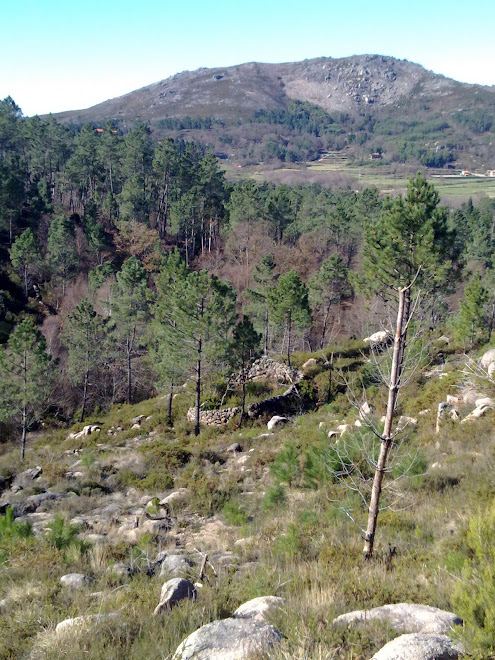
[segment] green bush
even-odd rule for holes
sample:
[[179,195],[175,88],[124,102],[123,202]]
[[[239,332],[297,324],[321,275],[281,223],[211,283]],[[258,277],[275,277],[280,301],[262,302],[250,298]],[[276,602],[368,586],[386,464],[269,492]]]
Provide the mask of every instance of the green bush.
[[222,513],[227,523],[231,525],[240,526],[247,523],[249,519],[248,515],[242,507],[233,500],[228,500],[224,505],[222,509]]
[[54,545],[57,550],[66,551],[72,547],[76,547],[82,552],[86,551],[89,547],[88,544],[84,543],[78,536],[80,530],[78,526],[70,524],[62,515],[56,515],[54,519],[48,524],[48,532],[47,537],[49,542]]
[[300,476],[301,472],[299,458],[299,452],[294,442],[292,441],[287,441],[284,446],[277,455],[270,467],[270,473],[277,481],[287,483],[290,487]]
[[32,535],[32,524],[28,521],[15,521],[12,507],[8,507],[5,514],[0,517],[0,543],[11,540],[14,538],[27,538]]
[[470,519],[466,539],[467,544],[472,557],[464,563],[461,580],[457,585],[454,595],[454,605],[456,613],[464,619],[464,633],[469,651],[478,659],[492,657],[495,652],[495,503],[490,510],[481,512]]
[[269,487],[264,495],[263,504],[263,509],[269,509],[273,507],[277,507],[282,505],[286,503],[287,498],[285,488],[280,484],[276,483]]

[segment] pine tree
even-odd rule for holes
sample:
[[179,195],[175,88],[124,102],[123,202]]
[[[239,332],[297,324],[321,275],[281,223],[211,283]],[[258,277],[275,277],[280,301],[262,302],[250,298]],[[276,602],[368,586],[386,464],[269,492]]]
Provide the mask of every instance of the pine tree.
[[236,324],[233,331],[233,337],[230,348],[230,357],[229,362],[232,367],[239,371],[240,375],[242,391],[241,406],[241,411],[239,421],[239,427],[241,426],[245,413],[246,391],[246,380],[247,370],[250,363],[259,356],[259,350],[262,338],[262,335],[256,332],[251,321],[248,317],[244,317],[244,319]]
[[254,319],[255,327],[263,333],[263,344],[264,356],[268,355],[268,351],[270,343],[270,338],[269,293],[276,285],[278,277],[276,273],[276,265],[272,255],[266,255],[255,267],[253,271],[253,287],[245,292],[250,304],[246,308],[249,315]]
[[54,377],[53,365],[46,351],[46,343],[44,338],[29,319],[24,319],[14,330],[10,336],[6,347],[0,347],[0,419],[14,421],[21,429],[21,459],[24,461],[27,431],[39,420],[48,403]]
[[111,314],[110,335],[115,349],[117,364],[125,375],[125,393],[126,402],[130,404],[133,400],[135,385],[135,360],[144,355],[146,327],[149,317],[149,290],[147,286],[147,274],[141,262],[135,257],[131,257],[124,262],[120,271],[116,277],[117,281],[113,287],[110,305]]
[[148,339],[149,354],[150,364],[159,377],[159,384],[168,388],[169,392],[168,405],[168,421],[172,426],[172,410],[174,390],[181,380],[186,377],[190,368],[191,360],[188,360],[188,354],[183,349],[177,329],[177,322],[174,316],[174,297],[176,289],[185,286],[185,281],[190,272],[177,249],[166,258],[155,281],[157,292],[152,312],[153,318]]
[[323,348],[326,336],[328,321],[332,307],[337,305],[344,299],[352,295],[352,288],[349,282],[348,275],[348,270],[339,255],[333,254],[322,263],[319,271],[315,273],[308,283],[310,305],[317,315],[323,316],[322,327],[320,339],[320,349]]
[[67,363],[67,369],[70,381],[74,385],[82,388],[82,394],[80,422],[84,420],[91,384],[91,376],[101,370],[104,356],[105,322],[103,318],[97,314],[89,300],[83,299],[68,317],[61,337],[62,343],[68,348]]
[[455,272],[449,257],[453,256],[453,237],[447,228],[447,210],[439,206],[439,195],[422,174],[418,174],[409,181],[406,198],[399,196],[393,202],[389,201],[380,217],[365,226],[365,239],[363,247],[363,273],[368,292],[378,293],[387,301],[394,300],[397,316],[390,376],[387,384],[389,390],[386,415],[369,507],[367,527],[363,552],[366,559],[370,557],[373,552],[380,498],[388,455],[393,442],[392,426],[404,365],[404,355],[411,316],[412,293],[421,291],[424,296],[442,287]]
[[73,272],[77,264],[77,256],[75,244],[75,234],[74,229],[68,218],[61,216],[54,216],[50,225],[47,244],[48,248],[48,261],[55,275],[62,280],[62,294],[65,295],[66,284],[68,279]]
[[25,296],[28,297],[29,290],[30,278],[40,265],[40,256],[36,239],[31,229],[27,229],[15,240],[10,250],[10,256],[13,267],[19,272],[23,281]]
[[281,276],[278,280],[277,287],[270,290],[268,295],[270,310],[274,323],[284,330],[284,338],[286,342],[286,349],[287,363],[290,367],[290,356],[293,348],[292,343],[294,328],[301,332],[310,325],[311,317],[311,311],[309,305],[308,294],[308,290],[306,286],[301,280],[298,274],[293,270]]
[[195,434],[199,435],[200,430],[199,419],[203,375],[205,368],[226,359],[228,351],[230,334],[234,325],[236,316],[235,309],[236,296],[230,284],[222,281],[203,270],[199,272],[187,272],[185,277],[170,278],[165,300],[167,309],[156,315],[158,319],[163,318],[166,330],[162,337],[163,345],[160,350],[173,359],[173,354],[180,354],[182,360],[194,374],[196,385],[195,416]]
[[465,341],[469,339],[472,346],[477,335],[486,330],[486,325],[485,307],[488,297],[487,292],[483,286],[480,274],[475,274],[466,286],[464,290],[464,300],[460,302],[458,315],[455,321],[455,331],[457,338]]

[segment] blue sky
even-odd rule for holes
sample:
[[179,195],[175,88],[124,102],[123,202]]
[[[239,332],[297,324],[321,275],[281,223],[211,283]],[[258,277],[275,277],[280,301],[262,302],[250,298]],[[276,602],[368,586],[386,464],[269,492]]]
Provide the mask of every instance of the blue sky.
[[495,85],[495,2],[488,0],[467,3],[456,0],[417,0],[412,3],[381,1],[259,0],[244,2],[220,0],[182,0],[181,4],[167,0],[116,0],[21,0],[0,0],[0,18],[3,28],[0,43],[0,99],[10,94],[26,115],[87,107],[157,81],[184,70],[237,64],[248,61],[278,62],[293,61],[322,56],[337,57],[366,53],[377,53],[408,59],[457,80]]

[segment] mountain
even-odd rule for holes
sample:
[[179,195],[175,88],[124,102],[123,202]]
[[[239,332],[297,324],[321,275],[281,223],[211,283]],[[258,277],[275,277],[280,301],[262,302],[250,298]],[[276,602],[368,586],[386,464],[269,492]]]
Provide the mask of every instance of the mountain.
[[[260,128],[254,129],[253,124],[266,124],[260,141],[266,146],[270,139],[281,147],[262,150],[254,148],[254,160],[277,158],[284,160],[312,159],[323,150],[348,148],[355,158],[373,149],[389,150],[396,137],[404,136],[419,124],[438,122],[423,132],[434,142],[440,136],[441,144],[434,144],[435,151],[447,150],[450,154],[446,162],[455,160],[454,150],[467,151],[472,159],[477,155],[490,160],[485,148],[492,141],[475,138],[491,131],[495,102],[495,88],[461,83],[434,73],[408,61],[380,55],[361,55],[337,59],[324,57],[293,63],[274,64],[248,63],[230,67],[187,71],[84,110],[68,111],[54,115],[59,121],[73,124],[100,123],[108,119],[116,120],[124,130],[137,121],[148,122],[158,137],[184,137],[208,143],[216,150],[226,149],[231,156],[244,157],[260,139]],[[311,136],[306,146],[294,142],[297,135]],[[396,143],[390,155],[398,155],[401,146]],[[306,125],[296,117],[302,114],[306,116]],[[318,127],[314,127],[314,115],[317,110]],[[420,156],[416,154],[405,156],[405,160]],[[320,139],[329,134],[330,139]]]

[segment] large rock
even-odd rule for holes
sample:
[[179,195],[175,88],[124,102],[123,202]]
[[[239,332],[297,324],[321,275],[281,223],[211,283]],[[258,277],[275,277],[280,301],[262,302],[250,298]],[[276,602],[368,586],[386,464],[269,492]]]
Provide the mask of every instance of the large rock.
[[274,596],[264,596],[262,597],[254,598],[244,603],[236,610],[232,616],[235,618],[252,619],[260,621],[266,621],[266,616],[272,612],[282,607],[285,603],[285,599]]
[[484,353],[480,360],[480,366],[485,369],[486,369],[490,366],[489,365],[495,362],[495,349],[490,349]]
[[288,422],[289,421],[287,417],[284,417],[276,415],[271,418],[267,424],[267,426],[268,430],[272,430],[274,427]]
[[453,642],[450,638],[445,635],[427,634],[416,634],[402,635],[388,643],[373,656],[372,660],[456,660],[463,654],[463,649],[461,645]]
[[101,427],[97,425],[86,425],[80,432],[76,433],[72,432],[67,437],[67,439],[81,439],[98,433],[101,431]]
[[35,468],[28,469],[18,474],[15,478],[12,484],[11,488],[14,493],[25,488],[29,486],[31,482],[37,479],[41,476],[42,472],[42,468],[39,466],[33,467]]
[[186,488],[179,488],[178,490],[174,491],[167,496],[159,502],[160,506],[167,508],[172,508],[177,505],[185,502],[190,494],[190,490]]
[[461,424],[474,419],[477,419],[485,415],[492,407],[488,405],[479,405],[468,415],[463,419],[461,420]]
[[181,578],[173,578],[164,584],[161,591],[160,601],[158,605],[154,610],[154,614],[157,615],[164,611],[170,611],[173,606],[177,604],[182,600],[187,599],[197,599],[197,592],[193,584],[188,580]]
[[193,564],[185,555],[170,555],[163,558],[160,562],[161,564],[160,577],[171,576],[182,576],[190,574]]
[[307,360],[302,366],[303,369],[308,369],[313,368],[317,366],[318,362],[315,358],[311,358]]
[[369,343],[371,347],[375,347],[382,346],[387,344],[391,341],[392,337],[388,331],[378,331],[367,337],[363,339],[363,343]]
[[58,624],[55,629],[55,634],[65,634],[88,628],[95,625],[106,622],[117,617],[119,613],[110,613],[108,614],[98,614],[81,616],[64,620]]
[[284,416],[299,413],[305,410],[308,404],[301,396],[297,387],[294,385],[281,395],[250,404],[248,407],[248,416],[253,419],[260,417],[265,417],[277,415]]
[[224,620],[215,621],[202,627],[187,637],[179,646],[174,655],[174,660],[247,660],[267,652],[284,637],[272,626],[262,622],[250,619],[230,618]]
[[92,578],[83,574],[77,573],[72,573],[64,575],[60,579],[60,583],[64,586],[73,589],[77,590],[82,589],[92,582]]
[[446,634],[456,625],[462,624],[462,620],[453,613],[426,605],[405,603],[385,605],[367,610],[359,610],[344,614],[334,619],[334,624],[345,624],[349,625],[376,620],[385,621],[398,631],[410,633],[425,633]]

